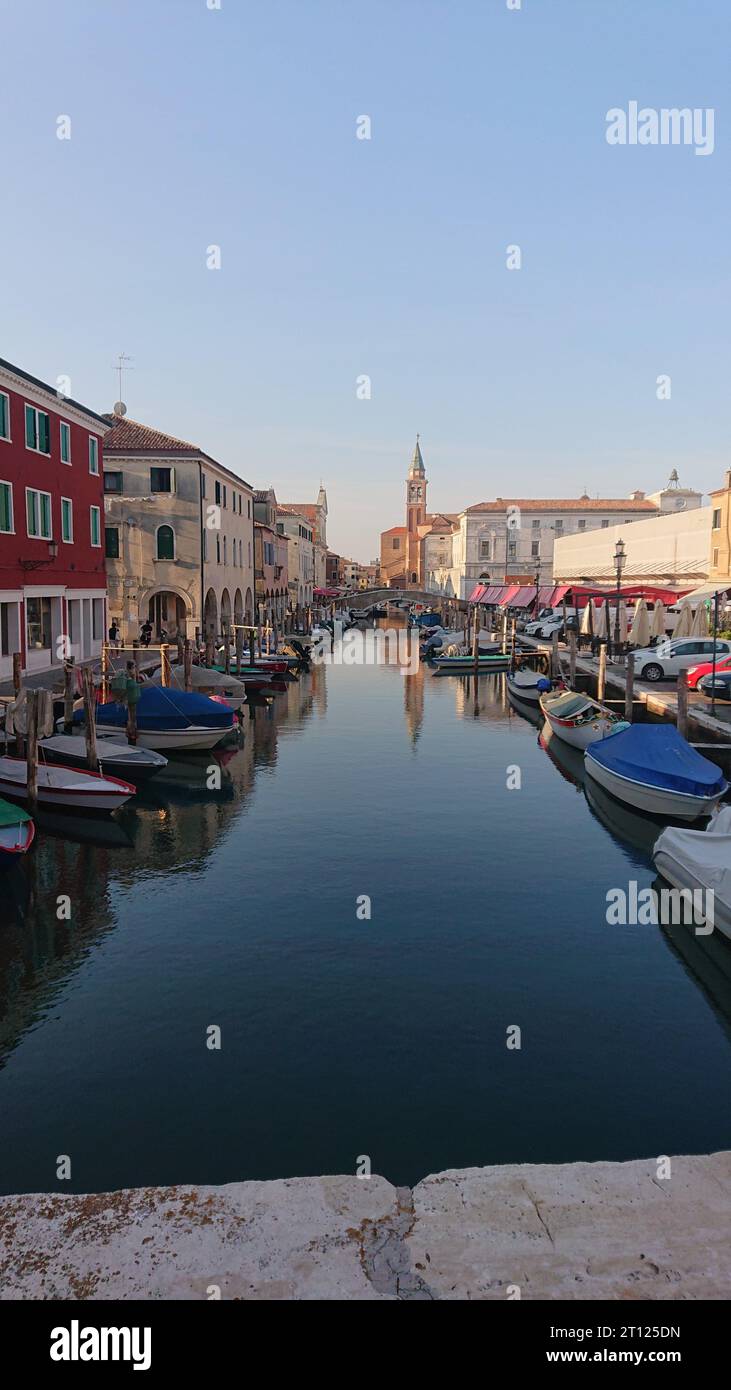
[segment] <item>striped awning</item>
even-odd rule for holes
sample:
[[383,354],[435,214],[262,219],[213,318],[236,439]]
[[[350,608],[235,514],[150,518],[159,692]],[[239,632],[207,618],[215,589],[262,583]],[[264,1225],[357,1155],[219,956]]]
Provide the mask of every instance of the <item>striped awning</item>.
[[467,601],[470,603],[478,603],[483,601],[487,590],[487,586],[483,584],[477,584],[469,596]]
[[536,596],[536,590],[534,586],[521,586],[518,593],[510,602],[511,607],[519,609],[524,609],[534,603]]

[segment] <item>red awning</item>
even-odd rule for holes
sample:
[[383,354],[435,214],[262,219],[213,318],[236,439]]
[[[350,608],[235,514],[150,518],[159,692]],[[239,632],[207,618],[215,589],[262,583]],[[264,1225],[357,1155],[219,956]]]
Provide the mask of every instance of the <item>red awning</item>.
[[524,609],[531,605],[535,601],[536,595],[536,590],[534,586],[527,587],[522,585],[519,592],[511,601],[510,607]]
[[513,598],[519,593],[521,586],[519,585],[510,585],[505,588],[498,601],[500,606],[506,607],[511,605]]
[[538,600],[541,607],[549,606],[551,595],[552,596],[554,585],[540,587],[538,595]]
[[503,586],[497,585],[492,585],[487,588],[483,601],[487,604],[492,604],[496,603],[499,596],[503,589]]
[[560,605],[570,590],[570,585],[558,585],[553,589],[549,603],[547,606],[556,607]]
[[483,584],[477,584],[471,593],[467,601],[470,603],[477,603],[483,601],[486,590],[486,586]]

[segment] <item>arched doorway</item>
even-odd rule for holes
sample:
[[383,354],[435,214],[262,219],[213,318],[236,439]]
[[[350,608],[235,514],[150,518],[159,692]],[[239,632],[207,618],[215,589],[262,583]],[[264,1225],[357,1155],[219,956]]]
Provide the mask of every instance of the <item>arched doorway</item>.
[[224,588],[221,597],[221,632],[229,631],[231,622],[231,601],[228,589]]
[[240,624],[244,621],[243,616],[243,600],[241,590],[237,587],[234,597],[234,621],[236,624]]
[[218,636],[218,607],[216,595],[214,589],[209,589],[206,595],[204,609],[204,632],[205,636]]
[[247,588],[245,600],[245,606],[244,610],[246,623],[250,625],[253,620],[253,597],[251,589]]
[[140,604],[141,620],[149,619],[153,630],[153,641],[159,640],[164,633],[172,642],[179,636],[185,638],[187,634],[187,620],[190,608],[182,596],[170,590],[160,589],[148,595],[145,601]]

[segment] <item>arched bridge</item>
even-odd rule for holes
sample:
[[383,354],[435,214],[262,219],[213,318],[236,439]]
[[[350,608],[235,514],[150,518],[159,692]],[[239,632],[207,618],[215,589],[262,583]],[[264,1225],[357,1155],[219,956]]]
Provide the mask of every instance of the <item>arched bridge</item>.
[[393,588],[373,588],[365,590],[360,590],[349,596],[346,601],[353,610],[360,610],[370,607],[375,604],[385,604],[391,602],[407,601],[411,603],[417,603],[432,607],[437,611],[441,609],[443,603],[454,603],[454,600],[445,598],[432,592],[415,590],[416,589],[401,590]]

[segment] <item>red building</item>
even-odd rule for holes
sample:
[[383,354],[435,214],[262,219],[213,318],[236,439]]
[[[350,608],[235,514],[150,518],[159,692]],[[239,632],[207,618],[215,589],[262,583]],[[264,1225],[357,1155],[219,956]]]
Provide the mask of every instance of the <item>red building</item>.
[[0,358],[0,681],[11,677],[13,653],[21,652],[23,669],[29,675],[61,666],[65,655],[73,655],[79,662],[99,655],[106,628],[106,594],[102,444],[109,425],[103,417]]

